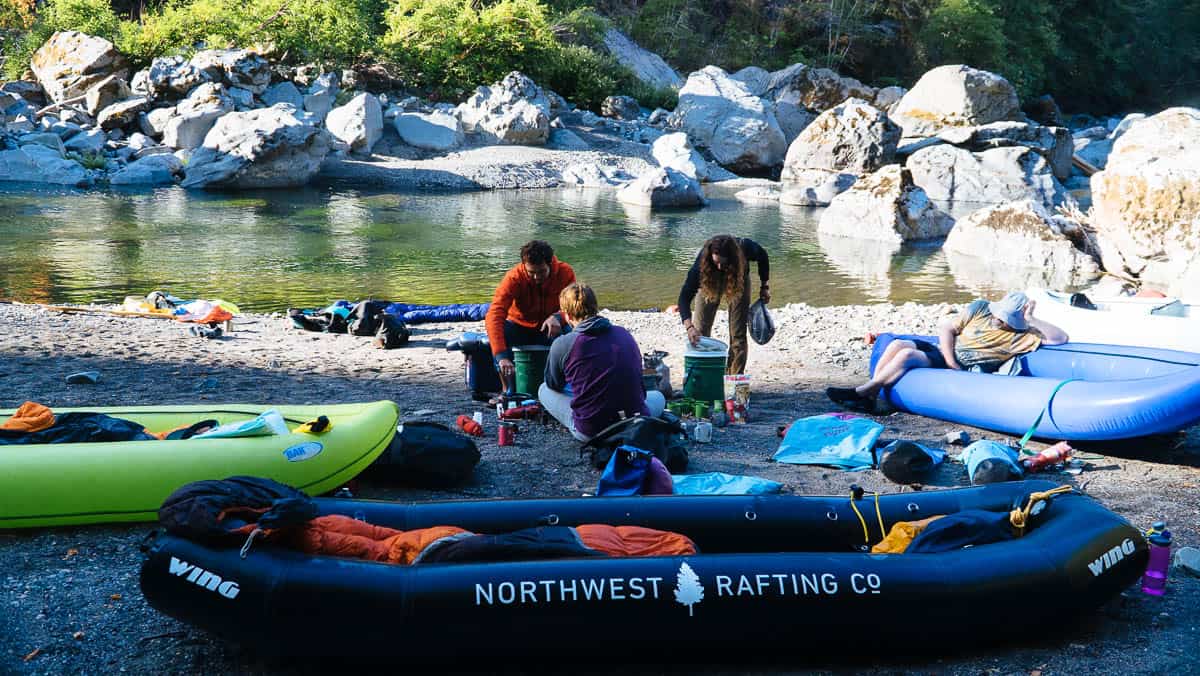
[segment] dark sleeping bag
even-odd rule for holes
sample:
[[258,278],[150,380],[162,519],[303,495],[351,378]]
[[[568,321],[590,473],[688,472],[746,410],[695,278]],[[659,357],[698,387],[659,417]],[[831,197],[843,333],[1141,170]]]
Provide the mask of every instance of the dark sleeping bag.
[[134,422],[98,413],[78,412],[70,412],[57,415],[53,426],[36,432],[29,432],[0,429],[0,445],[102,442],[137,441],[153,441],[158,439],[147,433],[143,426]]

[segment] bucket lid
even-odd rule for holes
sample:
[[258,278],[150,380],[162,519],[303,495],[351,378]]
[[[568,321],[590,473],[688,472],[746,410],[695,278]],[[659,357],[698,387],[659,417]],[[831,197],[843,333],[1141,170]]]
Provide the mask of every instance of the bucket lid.
[[549,351],[550,347],[545,345],[540,345],[533,344],[529,345],[512,346],[513,351],[533,352],[542,351]]
[[725,357],[728,353],[728,347],[724,342],[708,337],[702,337],[699,340],[697,345],[694,346],[685,341],[685,349],[684,356],[689,357],[708,358]]

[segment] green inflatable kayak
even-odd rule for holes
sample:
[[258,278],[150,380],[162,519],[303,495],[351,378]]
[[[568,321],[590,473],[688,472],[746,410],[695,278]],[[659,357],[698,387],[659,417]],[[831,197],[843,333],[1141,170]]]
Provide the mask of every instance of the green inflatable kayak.
[[[281,413],[292,433],[255,437],[84,443],[0,445],[0,529],[128,521],[156,520],[158,507],[171,492],[188,482],[239,475],[266,477],[317,495],[334,490],[363,471],[386,449],[396,430],[399,412],[394,401],[314,406],[229,405],[128,407],[57,409],[56,414],[72,410],[94,412],[134,421],[154,432],[174,429],[212,418],[222,424],[250,420],[272,407]],[[321,434],[295,432],[295,427],[324,414],[333,425]],[[0,420],[7,419],[14,411],[0,411]]]

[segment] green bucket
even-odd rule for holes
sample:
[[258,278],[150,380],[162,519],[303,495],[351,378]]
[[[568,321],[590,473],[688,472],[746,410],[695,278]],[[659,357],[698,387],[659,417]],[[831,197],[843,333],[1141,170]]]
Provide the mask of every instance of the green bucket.
[[515,373],[515,391],[536,397],[540,386],[543,382],[549,351],[549,346],[533,345],[513,346]]
[[726,369],[726,353],[716,353],[704,356],[685,354],[684,359],[684,395],[689,398],[703,402],[719,401],[724,399],[724,377]]

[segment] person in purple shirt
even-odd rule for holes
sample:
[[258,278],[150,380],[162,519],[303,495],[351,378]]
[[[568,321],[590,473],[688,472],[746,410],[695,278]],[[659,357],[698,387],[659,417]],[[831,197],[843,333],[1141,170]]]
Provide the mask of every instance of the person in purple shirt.
[[600,316],[596,296],[589,286],[576,282],[563,289],[559,297],[560,310],[573,331],[557,338],[551,345],[543,383],[539,389],[538,398],[547,411],[570,430],[577,440],[586,441],[621,418],[637,415],[660,415],[665,406],[665,397],[657,390],[646,393],[643,386],[641,351],[629,332]]

